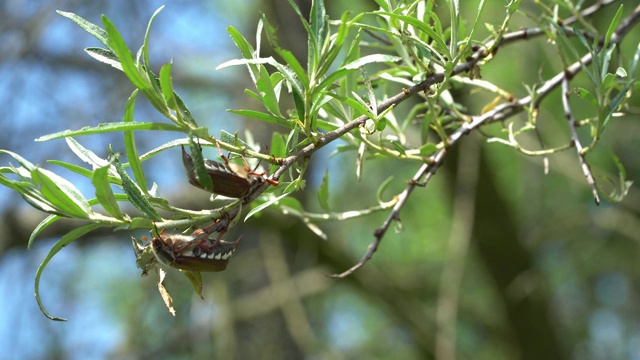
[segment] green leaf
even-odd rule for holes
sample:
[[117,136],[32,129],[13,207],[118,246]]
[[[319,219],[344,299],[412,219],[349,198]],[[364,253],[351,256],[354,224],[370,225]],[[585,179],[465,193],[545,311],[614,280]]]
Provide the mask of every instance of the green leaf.
[[615,81],[617,77],[616,75],[611,73],[608,73],[604,76],[601,87],[606,90],[616,86],[614,85],[616,85]]
[[124,168],[111,149],[109,149],[110,155],[113,158],[113,162],[116,169],[121,178],[123,189],[132,205],[144,215],[154,221],[161,221],[162,219],[152,206],[143,192],[133,180],[129,176]]
[[[313,34],[314,34],[310,28],[309,24],[294,1],[292,0],[288,0],[289,4],[296,14],[297,14],[300,21],[308,35],[308,45],[307,70],[312,73],[317,66],[318,46],[317,40]],[[313,6],[316,4],[312,4],[312,8]]]
[[468,41],[469,41],[465,47],[469,47],[469,42],[473,41],[473,36],[478,26],[479,21],[482,16],[483,12],[485,8],[485,0],[481,0],[479,3],[477,11],[476,11],[474,23],[468,36]]
[[203,282],[201,272],[195,271],[180,270],[180,271],[191,283],[194,288],[194,291],[202,298],[200,299],[204,299],[203,295],[202,294],[203,286]]
[[276,50],[280,56],[294,73],[296,74],[299,81],[303,84],[304,88],[308,88],[309,80],[307,74],[304,69],[298,61],[294,54],[290,51],[278,48]]
[[287,152],[285,140],[283,135],[279,133],[275,132],[272,135],[272,137],[270,149],[271,154],[276,157],[285,157],[287,154]]
[[32,244],[36,237],[45,229],[52,224],[61,219],[63,218],[57,215],[49,215],[49,216],[40,222],[32,232],[28,241],[27,249],[31,249]]
[[85,49],[85,52],[90,56],[99,61],[109,65],[121,71],[123,71],[122,65],[118,59],[116,54],[110,50],[101,48],[90,47]]
[[66,321],[66,319],[51,316],[45,308],[41,300],[39,290],[39,284],[42,273],[50,260],[64,247],[68,245],[80,237],[93,230],[103,226],[100,224],[89,224],[74,229],[65,235],[58,241],[54,245],[38,268],[35,278],[35,298],[42,313],[48,318],[55,321]]
[[152,23],[156,17],[164,7],[164,5],[162,5],[154,12],[149,21],[147,27],[145,34],[142,50],[144,62],[145,67],[149,76],[149,78],[153,78],[153,73],[150,72],[149,48],[148,43],[149,38],[151,30]]
[[[338,79],[342,79],[347,77],[350,73],[354,72],[357,68],[350,68],[348,69],[342,68],[332,73],[321,81],[313,90],[311,97],[314,99],[318,99],[322,95],[321,93],[328,90],[326,88],[331,88]],[[349,94],[354,91],[354,87],[349,87],[345,86],[343,89],[341,86],[340,91],[345,94],[347,90],[350,90]]]
[[609,43],[616,29],[617,28],[623,12],[623,4],[621,4],[618,9],[613,19],[612,19],[608,29],[605,36],[604,41],[603,47],[604,49],[608,48]]
[[[297,212],[302,213],[305,211],[303,206],[302,205],[299,200],[293,197],[288,197],[280,199],[279,204],[280,208],[285,210],[289,210],[289,212],[293,211]],[[285,209],[288,208],[290,209]]]
[[365,115],[371,118],[375,118],[374,114],[371,111],[368,106],[356,93],[352,93],[353,98],[343,97],[334,93],[330,92],[326,94],[352,107],[357,112],[356,116]]
[[244,141],[238,138],[237,133],[233,134],[230,133],[224,130],[220,130],[220,139],[221,141],[226,143],[231,144],[234,146],[244,148],[250,148],[248,144]]
[[123,218],[117,201],[115,197],[108,178],[108,174],[110,165],[97,169],[93,172],[92,183],[94,185],[96,197],[101,205],[107,213],[116,218],[121,219]]
[[[23,168],[10,168],[4,167],[0,169],[0,184],[14,190],[20,194],[26,202],[35,208],[43,212],[69,217],[69,214],[63,213],[53,205],[50,201],[46,199],[42,193],[33,182],[31,173]],[[12,173],[20,176],[22,180],[11,180],[4,176],[4,173]],[[31,171],[37,171],[37,168]]]
[[143,94],[158,111],[168,118],[173,120],[171,113],[167,107],[161,92],[159,92],[155,86],[155,77],[152,73],[140,69],[136,63],[124,40],[112,22],[107,17],[103,15],[102,20],[106,30],[109,35],[109,46],[117,56],[122,66],[123,71],[135,87],[141,90]]
[[98,39],[102,43],[106,46],[110,48],[108,41],[109,40],[107,32],[101,28],[94,24],[73,13],[56,10],[57,13],[71,20],[77,24],[83,29]]
[[388,178],[384,180],[378,188],[376,195],[377,196],[377,200],[379,204],[383,204],[384,202],[382,198],[382,196],[384,192],[388,187],[393,179],[393,176],[389,176]]
[[262,58],[244,59],[236,59],[230,60],[219,65],[214,69],[219,70],[227,67],[245,65],[256,65],[269,64],[274,66],[278,63],[271,57],[266,58]]
[[244,220],[245,221],[247,220],[254,215],[273,204],[278,202],[281,199],[286,197],[291,193],[289,192],[285,192],[279,196],[275,197],[272,198],[262,204],[259,205],[252,209],[246,216]]
[[[190,111],[184,102],[178,94],[174,92],[173,94],[176,100],[177,108],[179,112],[180,115],[181,113],[181,120],[187,123],[193,127],[198,129],[198,125],[195,119]],[[190,129],[193,131],[196,129]]]
[[368,104],[363,104],[368,108],[369,108],[373,115],[373,119],[376,120],[378,119],[377,106],[378,108],[377,102],[373,88],[373,87],[367,73],[366,69],[363,67],[361,67],[360,70],[366,90],[367,90]]
[[389,1],[390,0],[375,0],[375,1],[382,9],[386,11],[390,11],[391,9],[391,5]]
[[287,82],[291,87],[293,91],[294,95],[294,100],[296,95],[303,98],[307,88],[307,84],[304,84],[300,81],[295,72],[294,72],[288,67],[278,63],[273,64],[279,72],[283,75]]
[[[124,133],[124,142],[126,154],[129,164],[137,183],[138,183],[145,193],[147,193],[148,186],[146,180],[137,149],[134,130],[126,130]],[[133,115],[138,92],[138,90],[135,90],[126,102],[125,108],[125,112],[123,120],[124,123],[134,123]]]
[[11,156],[23,167],[28,171],[30,172],[36,169],[38,167],[33,164],[18,154],[14,152],[7,150],[0,149],[0,153],[4,153]]
[[639,66],[638,66],[640,62],[640,42],[639,42],[636,48],[636,50],[632,59],[631,64],[629,67],[630,71],[630,76],[633,80],[637,77],[635,75],[637,70]]
[[620,185],[618,191],[613,191],[609,196],[614,199],[621,201],[628,193],[633,183],[634,182],[628,179],[626,170],[623,164],[615,154],[611,153],[612,158],[618,170],[618,173]]
[[611,153],[610,155],[618,171],[618,180],[617,182],[607,176],[601,176],[603,180],[611,185],[612,189],[604,189],[600,181],[595,182],[599,193],[603,194],[606,199],[614,203],[617,203],[623,200],[627,195],[634,181],[628,180],[627,173],[623,165],[619,159],[615,154]]
[[365,65],[372,63],[383,63],[390,62],[394,63],[402,60],[402,58],[398,56],[395,56],[383,54],[371,54],[373,55],[368,55],[360,58],[343,66],[344,69],[352,70],[357,69]]
[[444,40],[441,35],[437,33],[431,28],[429,24],[410,16],[402,15],[390,12],[376,12],[376,14],[389,16],[390,18],[400,20],[404,22],[412,25],[419,30],[425,33],[429,37],[434,40],[437,46],[438,51],[449,59],[453,58]]
[[312,2],[310,14],[309,19],[309,27],[311,35],[315,38],[319,44],[327,35],[328,29],[326,18],[327,18],[326,10],[324,6],[324,0],[313,0]]
[[237,59],[226,62],[216,67],[216,70],[231,66],[244,65],[253,65],[268,64],[276,68],[286,80],[293,90],[294,100],[296,95],[302,98],[307,85],[301,82],[294,71],[290,68],[277,62],[271,57],[268,58],[244,59]]
[[248,59],[252,59],[254,55],[254,50],[250,43],[245,39],[239,31],[232,26],[227,27],[227,31],[230,35],[232,39],[241,52],[243,58]]
[[406,155],[406,151],[402,145],[397,141],[395,140],[393,140],[389,142],[391,143],[391,144],[394,148],[397,151],[402,155]]
[[171,108],[175,110],[177,107],[175,100],[173,86],[171,76],[172,61],[162,66],[159,79],[160,79],[161,89],[165,101],[169,106]]
[[593,94],[590,93],[587,89],[580,87],[579,86],[576,90],[578,97],[583,99],[587,101],[596,107],[598,107],[599,106],[598,101]]
[[[69,217],[69,214],[62,212],[44,196],[32,179],[32,172],[38,171],[38,168],[34,168],[32,171],[28,171],[22,167],[18,168],[10,167],[0,168],[0,184],[14,190],[20,194],[26,202],[35,208],[43,212]],[[22,179],[18,180],[11,180],[4,175],[4,173],[9,173],[18,175]]]
[[438,149],[437,145],[434,143],[430,142],[425,144],[420,147],[420,155],[425,157],[430,156],[435,153]]
[[213,182],[206,169],[204,163],[204,159],[202,153],[201,147],[195,143],[192,137],[189,137],[189,146],[191,154],[193,160],[194,172],[197,179],[200,184],[206,190],[212,193],[214,192]]
[[[573,29],[575,34],[580,41],[583,45],[587,49],[591,52],[593,56],[592,59],[594,68],[598,68],[597,64],[598,60],[598,57],[593,48],[589,44],[586,39],[583,33],[578,29],[574,27]],[[583,71],[587,74],[589,78],[592,83],[596,88],[600,86],[600,80],[598,71],[594,71],[589,66],[583,66]],[[567,42],[566,36],[561,36],[558,38]],[[573,49],[572,47],[569,48]]]
[[152,221],[147,218],[139,217],[136,217],[132,218],[128,227],[126,227],[127,230],[140,229],[148,229],[153,228],[154,225]]
[[87,219],[92,212],[91,207],[88,202],[77,188],[72,183],[52,172],[45,169],[37,168],[31,172],[31,176],[35,184],[40,185],[40,190],[45,199],[51,204],[60,212],[72,217]]
[[80,160],[91,165],[93,169],[97,168],[102,167],[109,164],[107,160],[102,158],[98,156],[92,151],[86,148],[73,138],[68,136],[65,140],[70,149],[77,155]]
[[279,108],[278,99],[273,86],[271,82],[271,78],[265,66],[259,66],[259,76],[256,83],[256,87],[260,93],[262,102],[267,109],[274,115],[278,117],[282,117],[282,115]]
[[327,212],[331,212],[331,208],[328,201],[329,197],[329,170],[327,169],[325,173],[321,184],[317,193],[318,198],[321,208]]
[[20,192],[20,194],[27,203],[33,207],[38,210],[46,213],[53,214],[65,217],[69,217],[69,214],[62,212],[51,204],[48,200],[44,199],[40,193],[36,193],[33,191],[29,192]]
[[242,110],[227,110],[230,112],[242,116],[263,121],[265,122],[283,126],[289,129],[293,128],[295,125],[284,117],[275,116],[273,115],[258,111],[240,109]]
[[111,122],[109,123],[103,123],[93,127],[90,126],[84,127],[78,130],[67,130],[56,133],[45,135],[34,140],[38,142],[69,137],[79,136],[108,133],[112,132],[129,131],[154,130],[165,131],[184,132],[184,129],[175,125],[171,124],[151,122]]
[[451,27],[450,28],[450,42],[449,40],[450,47],[450,51],[452,55],[452,59],[457,57],[458,47],[459,31],[461,26],[460,15],[460,5],[459,1],[448,1],[447,4],[449,6],[450,10]]
[[341,52],[348,34],[350,25],[348,21],[349,17],[349,12],[345,12],[342,16],[337,33],[333,36],[329,37],[327,36],[323,47],[318,70],[315,74],[315,79],[324,77],[338,56]]
[[108,46],[117,56],[122,66],[124,72],[133,84],[140,89],[149,89],[151,85],[148,79],[143,78],[139,70],[129,49],[115,26],[107,17],[103,15],[102,20],[109,37]]
[[298,78],[305,88],[308,88],[309,80],[306,72],[295,56],[292,52],[284,49],[280,46],[277,39],[276,30],[270,23],[264,14],[261,16],[261,21],[264,25],[266,32],[267,39],[273,48],[284,61],[292,70],[296,74]]
[[603,123],[602,130],[606,127],[611,118],[613,114],[618,108],[624,99],[633,82],[629,81],[625,86],[610,102],[607,107],[607,112]]
[[[77,174],[81,175],[90,179],[93,175],[93,171],[77,165],[68,163],[62,161],[56,160],[47,160],[47,164],[48,163],[62,167]],[[118,185],[121,185],[121,182],[119,178],[110,174],[109,179],[110,183]]]

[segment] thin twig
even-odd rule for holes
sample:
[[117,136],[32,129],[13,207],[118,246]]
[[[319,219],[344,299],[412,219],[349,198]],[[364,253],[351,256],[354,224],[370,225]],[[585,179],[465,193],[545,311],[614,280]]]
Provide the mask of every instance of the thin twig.
[[582,152],[583,148],[576,129],[576,121],[572,113],[569,101],[570,90],[569,89],[570,75],[566,74],[563,79],[562,84],[562,102],[565,116],[567,119],[571,133],[571,137],[573,145],[576,149],[579,161],[584,175],[585,175],[587,182],[591,188],[595,201],[596,205],[600,205],[600,200],[598,195],[594,178],[586,161],[584,153]]
[[[398,200],[388,217],[380,227],[374,231],[375,240],[369,245],[365,254],[353,267],[339,274],[327,275],[332,278],[343,278],[350,275],[361,267],[369,260],[370,260],[381,242],[384,235],[393,221],[399,219],[399,213],[408,199],[409,196],[416,186],[425,186],[435,173],[437,169],[442,163],[446,154],[446,150],[442,149],[433,156],[433,162],[423,164],[408,184],[404,191],[398,195]],[[420,181],[424,176],[424,182]]]

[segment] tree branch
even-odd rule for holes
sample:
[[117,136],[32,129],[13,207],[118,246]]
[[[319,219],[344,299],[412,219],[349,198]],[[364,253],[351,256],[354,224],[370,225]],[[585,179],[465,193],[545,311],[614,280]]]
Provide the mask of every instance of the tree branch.
[[[425,186],[437,169],[442,163],[447,150],[445,143],[440,142],[441,150],[437,151],[426,163],[422,165],[415,175],[409,182],[408,186],[398,197],[398,201],[381,227],[374,231],[375,240],[369,245],[366,253],[354,266],[342,273],[330,276],[334,278],[342,278],[351,274],[371,259],[392,221],[399,219],[399,213],[416,185]],[[517,101],[499,105],[487,113],[474,117],[470,123],[462,123],[461,127],[452,133],[446,142],[446,146],[452,146],[465,135],[481,126],[508,118],[520,112],[526,106],[532,105],[532,97],[528,96]],[[538,106],[541,100],[560,84],[566,76],[572,77],[592,61],[592,56],[590,52],[579,60],[540,86],[536,92],[536,102],[533,106]],[[623,20],[612,36],[611,42],[619,43],[632,26],[636,24],[640,18],[640,6],[637,6],[633,13]],[[484,48],[492,48],[490,43],[473,54],[472,59],[463,64],[456,67],[452,76],[460,73],[463,66],[467,69],[471,69],[481,58],[485,57]],[[540,33],[537,29],[533,31],[521,30],[504,36],[501,44],[510,42],[516,39],[524,39]],[[444,74],[436,74],[432,78],[444,79]],[[417,87],[432,80],[430,78],[415,87]],[[412,92],[415,86],[402,93]],[[398,94],[393,99],[404,99]],[[582,163],[584,172],[586,163]],[[420,181],[424,175],[424,182]],[[596,194],[596,201],[600,202]]]

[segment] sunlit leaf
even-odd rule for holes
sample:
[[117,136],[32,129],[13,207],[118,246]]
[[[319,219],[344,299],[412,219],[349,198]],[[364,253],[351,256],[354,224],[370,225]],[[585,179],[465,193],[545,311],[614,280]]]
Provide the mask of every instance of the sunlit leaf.
[[318,190],[317,195],[319,203],[323,210],[330,212],[331,208],[329,204],[329,170],[326,170],[324,175],[320,186]]
[[77,218],[88,218],[92,211],[88,202],[81,193],[72,183],[60,176],[52,172],[45,169],[38,168],[31,172],[34,183],[40,186],[40,190],[43,196],[61,212]]
[[38,268],[35,278],[35,296],[39,307],[43,314],[49,319],[57,321],[66,321],[66,319],[52,316],[46,310],[41,300],[39,290],[39,285],[41,276],[49,261],[63,248],[87,233],[102,226],[101,224],[89,224],[73,229],[56,242]]
[[109,123],[102,123],[95,127],[89,126],[76,130],[66,130],[56,133],[45,135],[34,140],[37,141],[46,141],[68,137],[108,133],[113,132],[150,130],[157,131],[164,131],[185,132],[182,128],[171,124],[151,122],[113,122]]

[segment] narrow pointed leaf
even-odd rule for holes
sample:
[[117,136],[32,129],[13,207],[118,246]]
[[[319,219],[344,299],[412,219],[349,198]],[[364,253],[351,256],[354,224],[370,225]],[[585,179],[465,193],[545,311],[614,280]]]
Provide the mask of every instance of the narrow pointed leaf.
[[48,313],[41,300],[39,290],[40,279],[43,271],[51,259],[64,247],[68,245],[80,237],[89,232],[102,226],[99,224],[88,224],[74,229],[65,235],[57,242],[56,242],[39,267],[36,273],[35,280],[35,294],[36,300],[41,311],[49,319],[57,321],[66,321],[66,319],[52,316]]
[[77,218],[88,218],[92,211],[88,202],[77,188],[72,183],[52,172],[45,169],[38,168],[31,173],[34,183],[40,186],[40,190],[45,199],[55,206],[61,212]]
[[[138,153],[136,145],[135,134],[133,130],[126,130],[124,133],[124,140],[126,155],[133,173],[135,179],[142,189],[146,190],[148,188],[147,183]],[[129,98],[125,106],[124,123],[134,123],[133,115],[138,92],[136,89]]]
[[329,197],[329,169],[325,173],[317,194],[320,205],[325,212],[332,212],[328,201]]
[[108,133],[112,132],[131,131],[152,130],[167,131],[184,132],[183,128],[171,124],[151,122],[113,122],[109,123],[103,123],[93,127],[86,127],[76,130],[66,130],[61,132],[45,135],[34,140],[39,142],[69,137]]
[[98,39],[102,43],[109,48],[108,35],[106,31],[96,25],[73,13],[56,10],[57,13],[71,20],[77,24],[83,29]]
[[109,165],[98,169],[93,172],[92,182],[95,188],[96,197],[101,205],[108,214],[118,219],[122,219],[122,214],[110,183],[108,177]]
[[57,215],[49,215],[49,216],[40,222],[32,232],[28,241],[28,243],[27,248],[30,249],[33,242],[38,235],[45,229],[52,224],[61,219],[63,218]]
[[162,219],[152,206],[143,192],[133,181],[129,176],[124,168],[117,158],[114,160],[114,164],[121,178],[124,192],[126,193],[129,200],[135,208],[147,217],[155,221],[161,221]]

